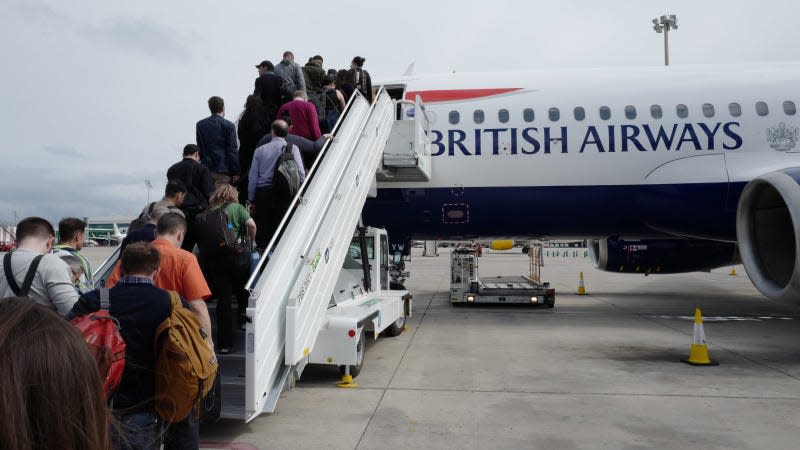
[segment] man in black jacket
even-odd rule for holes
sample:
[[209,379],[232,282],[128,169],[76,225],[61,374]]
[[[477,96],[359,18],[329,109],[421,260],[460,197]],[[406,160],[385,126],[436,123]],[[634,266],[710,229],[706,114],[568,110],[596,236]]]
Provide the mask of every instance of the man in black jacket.
[[282,104],[282,94],[283,82],[282,78],[273,72],[274,66],[270,61],[266,60],[255,66],[258,70],[259,76],[255,81],[254,95],[259,95],[265,107],[267,113],[268,119],[267,123],[271,123],[276,119],[275,115],[277,111]]
[[187,221],[187,231],[181,248],[191,252],[196,242],[194,230],[194,219],[196,215],[204,211],[208,206],[208,201],[215,189],[215,183],[208,168],[200,162],[200,151],[198,145],[189,144],[184,147],[182,160],[169,168],[167,172],[168,181],[179,180],[186,186],[187,191],[180,208],[183,212]]

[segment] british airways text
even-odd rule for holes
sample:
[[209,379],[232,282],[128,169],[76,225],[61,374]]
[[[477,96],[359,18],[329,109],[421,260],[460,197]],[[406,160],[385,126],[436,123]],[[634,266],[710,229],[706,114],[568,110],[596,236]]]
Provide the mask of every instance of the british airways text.
[[742,148],[743,140],[739,132],[740,124],[736,122],[713,123],[687,123],[656,126],[646,125],[625,125],[589,126],[578,134],[581,138],[579,147],[570,142],[568,127],[489,128],[469,130],[451,129],[443,131],[431,129],[433,156],[526,155],[560,153],[577,153],[592,152],[605,153],[639,151],[643,152],[662,150],[736,150]]

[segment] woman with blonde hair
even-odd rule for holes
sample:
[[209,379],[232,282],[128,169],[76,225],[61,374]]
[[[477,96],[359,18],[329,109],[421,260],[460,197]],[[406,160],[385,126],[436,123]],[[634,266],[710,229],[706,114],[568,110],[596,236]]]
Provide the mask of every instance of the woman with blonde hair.
[[[244,286],[248,272],[245,268],[236,267],[231,254],[224,257],[208,254],[201,248],[201,258],[206,278],[209,282],[212,293],[217,300],[216,316],[217,320],[217,338],[218,352],[223,355],[230,352],[233,346],[231,307],[234,292],[237,297],[237,301],[240,321],[246,307],[247,297]],[[238,193],[235,187],[229,184],[221,184],[212,195],[209,201],[209,211],[224,208],[228,219],[228,228],[235,231],[239,239],[251,245],[255,239],[256,225],[245,207],[238,203]],[[247,255],[249,263],[249,251]]]

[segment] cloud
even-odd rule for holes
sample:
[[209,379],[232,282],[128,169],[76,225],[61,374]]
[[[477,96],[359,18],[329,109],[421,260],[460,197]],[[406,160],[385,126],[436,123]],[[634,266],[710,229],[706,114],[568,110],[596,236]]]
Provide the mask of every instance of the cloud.
[[53,26],[67,26],[72,25],[72,20],[68,17],[58,12],[44,2],[32,0],[26,0],[11,4],[10,10],[30,22],[37,22],[47,24]]
[[144,182],[145,178],[153,180],[153,188],[149,195],[152,200],[162,197],[166,177],[161,170],[136,173],[86,167],[72,169],[0,169],[0,177],[4,182],[3,195],[0,199],[0,222],[8,222],[14,210],[18,213],[19,218],[30,216],[40,216],[55,222],[66,216],[84,217],[118,215],[135,216],[146,203],[148,192]]
[[100,42],[123,50],[137,52],[163,62],[183,62],[192,58],[192,51],[183,41],[176,30],[161,25],[153,21],[140,18],[116,18],[101,26],[88,26],[82,29],[81,34],[94,42]]
[[54,144],[52,145],[45,145],[42,147],[44,151],[57,156],[70,157],[76,157],[82,159],[87,159],[87,156],[83,153],[77,150],[73,147],[69,145],[65,144]]

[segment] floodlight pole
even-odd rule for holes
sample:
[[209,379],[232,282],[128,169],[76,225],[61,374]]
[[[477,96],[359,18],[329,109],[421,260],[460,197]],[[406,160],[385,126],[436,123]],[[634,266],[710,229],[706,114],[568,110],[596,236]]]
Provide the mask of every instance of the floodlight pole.
[[147,188],[147,202],[149,205],[150,201],[150,192],[152,188],[152,184],[151,184],[150,180],[145,180],[145,184]]
[[664,56],[665,66],[669,66],[669,58],[668,35],[670,30],[677,30],[677,19],[675,15],[663,15],[659,18],[656,18],[652,20],[654,31],[664,34]]

